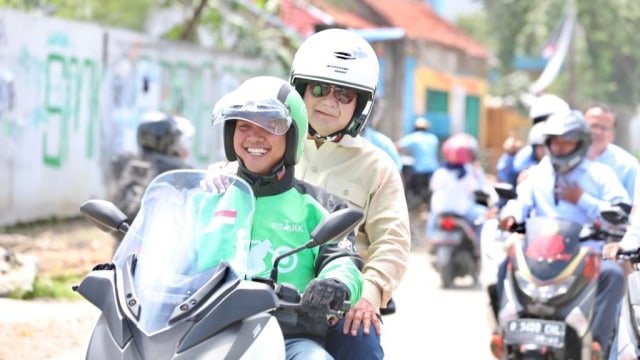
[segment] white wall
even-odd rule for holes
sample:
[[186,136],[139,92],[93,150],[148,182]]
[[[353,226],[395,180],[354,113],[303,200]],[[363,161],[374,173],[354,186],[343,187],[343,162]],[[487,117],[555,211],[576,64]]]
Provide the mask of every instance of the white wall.
[[210,112],[217,98],[249,77],[260,74],[274,73],[275,69],[266,67],[272,62],[246,58],[230,53],[217,53],[181,43],[157,41],[133,32],[0,9],[0,226],[55,216],[60,217],[77,215],[79,205],[89,198],[106,196],[109,158],[126,150],[136,150],[135,129],[142,113],[148,110],[178,111],[191,120],[196,128],[196,137],[190,161],[198,168],[221,159],[222,148],[210,126]]

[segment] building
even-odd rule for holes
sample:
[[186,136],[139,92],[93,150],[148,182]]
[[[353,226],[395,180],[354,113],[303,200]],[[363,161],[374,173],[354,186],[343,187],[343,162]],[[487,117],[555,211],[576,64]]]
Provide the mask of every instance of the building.
[[414,120],[421,115],[432,121],[432,130],[442,138],[459,131],[465,131],[479,138],[481,145],[486,136],[482,124],[487,120],[483,100],[488,93],[487,76],[491,54],[476,41],[436,13],[426,2],[413,0],[380,1],[376,0],[346,0],[338,6],[325,0],[283,0],[278,15],[283,22],[303,36],[307,36],[323,27],[342,27],[356,29],[371,42],[380,60],[381,74],[378,96],[387,99],[384,118],[393,120],[376,125],[378,129],[396,139],[412,130]]

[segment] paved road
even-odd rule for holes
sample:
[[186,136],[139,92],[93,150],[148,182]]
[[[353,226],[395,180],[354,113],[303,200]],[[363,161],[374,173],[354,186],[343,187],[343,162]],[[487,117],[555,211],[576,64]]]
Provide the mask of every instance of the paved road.
[[[457,289],[441,290],[439,278],[428,262],[425,250],[417,249],[412,253],[407,274],[394,297],[398,307],[396,314],[384,316],[383,343],[387,359],[473,359],[488,360],[493,359],[489,351],[489,330],[486,319],[486,299],[480,288],[470,286],[470,282],[459,281]],[[52,348],[45,349],[49,359],[63,360],[83,358],[87,340],[98,313],[92,305],[83,302],[75,304],[71,303],[21,302],[4,299],[0,299],[0,325],[6,325],[4,330],[12,332],[13,324],[19,323],[31,326],[31,346],[47,337],[58,335],[58,341],[73,334],[79,338],[64,344],[58,343],[57,351]],[[14,359],[31,359],[26,350],[29,344],[24,337],[13,345],[22,346],[25,350],[24,357],[13,355]],[[54,326],[65,323],[64,329],[53,330]],[[38,331],[34,334],[34,326],[45,321],[37,327]],[[47,330],[38,327],[52,326]],[[0,349],[0,359],[5,359]],[[59,317],[67,320],[55,319]],[[6,343],[2,346],[10,346]]]
[[382,341],[387,359],[470,359],[489,360],[494,359],[489,350],[490,333],[487,318],[487,298],[479,287],[472,287],[470,279],[458,279],[455,288],[445,290],[440,288],[440,282],[437,274],[431,267],[425,250],[417,249],[412,253],[407,274],[394,296],[398,308],[395,314],[383,317],[384,324]]

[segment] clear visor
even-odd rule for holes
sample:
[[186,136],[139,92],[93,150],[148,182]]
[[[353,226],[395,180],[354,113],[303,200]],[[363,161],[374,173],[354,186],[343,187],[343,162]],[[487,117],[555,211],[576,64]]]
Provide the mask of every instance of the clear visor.
[[224,123],[229,120],[242,120],[250,122],[276,135],[284,135],[288,130],[291,125],[292,120],[287,107],[277,99],[272,98],[264,99],[244,99],[231,92],[219,101],[216,105],[213,112],[213,126]]

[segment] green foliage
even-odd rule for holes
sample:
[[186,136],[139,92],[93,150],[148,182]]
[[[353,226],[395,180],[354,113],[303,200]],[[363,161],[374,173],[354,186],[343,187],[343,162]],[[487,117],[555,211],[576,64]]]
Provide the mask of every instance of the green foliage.
[[489,49],[497,49],[497,41],[495,37],[491,35],[492,31],[487,16],[488,16],[487,12],[482,11],[473,14],[463,15],[459,16],[456,20],[456,26],[469,35],[486,48]]
[[[573,42],[573,57],[566,59],[564,70],[555,82],[550,90],[574,99],[578,107],[593,99],[620,104],[634,105],[640,102],[640,39],[636,35],[636,31],[640,26],[640,3],[636,0],[573,0],[579,24]],[[557,26],[564,12],[568,0],[521,1],[517,0],[484,0],[488,30],[487,34],[492,40],[481,41],[494,51],[500,61],[500,73],[504,76],[515,71],[511,68],[512,60],[517,56],[539,56],[546,41]],[[532,82],[538,74],[530,74]],[[476,32],[480,25],[474,24]],[[502,86],[502,90],[506,90],[509,86]],[[468,29],[470,25],[462,25]]]
[[110,0],[106,1],[102,0],[0,0],[0,6],[8,7],[23,10],[34,10],[45,7],[52,10],[53,14],[58,17],[86,21],[93,21],[104,25],[124,27],[136,30],[143,29],[145,20],[150,9],[153,4],[153,0]]
[[10,294],[10,298],[19,299],[34,299],[38,298],[59,299],[81,299],[80,295],[72,290],[72,286],[78,284],[83,277],[82,275],[72,274],[63,274],[49,277],[36,277],[32,291],[27,291],[23,289],[16,289],[14,292]]

